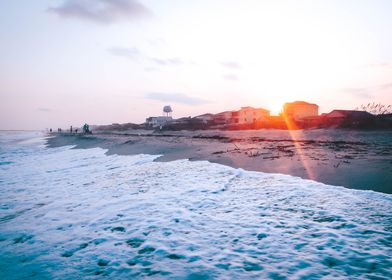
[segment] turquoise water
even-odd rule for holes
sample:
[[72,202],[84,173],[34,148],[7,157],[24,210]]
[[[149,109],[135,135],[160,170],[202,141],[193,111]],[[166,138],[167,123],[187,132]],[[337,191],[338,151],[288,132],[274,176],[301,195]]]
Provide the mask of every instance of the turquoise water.
[[109,277],[109,279],[134,279],[147,277],[161,279],[392,279],[392,195],[368,191],[361,191],[326,185],[290,176],[245,171],[207,162],[174,161],[165,163],[153,161],[157,156],[145,155],[129,156],[105,155],[105,151],[99,148],[79,150],[66,147],[47,149],[41,133],[0,133],[0,279],[77,279]]

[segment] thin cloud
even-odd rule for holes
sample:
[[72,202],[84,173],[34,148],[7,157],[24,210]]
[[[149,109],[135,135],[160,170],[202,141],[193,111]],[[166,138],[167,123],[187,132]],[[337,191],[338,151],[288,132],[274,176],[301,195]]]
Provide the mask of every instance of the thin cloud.
[[153,93],[149,93],[145,95],[145,98],[164,102],[170,102],[183,104],[196,106],[198,105],[202,105],[210,103],[210,101],[201,98],[188,96],[186,94],[178,93],[161,93],[155,92]]
[[369,87],[351,88],[346,88],[342,91],[350,94],[358,98],[369,99],[373,99],[378,92],[388,90],[392,88],[392,82],[388,83],[386,83],[376,86]]
[[365,87],[363,88],[345,88],[343,91],[350,94],[355,97],[365,99],[370,99],[374,97],[370,92],[370,89]]
[[179,58],[170,58],[166,59],[156,58],[154,57],[149,59],[156,64],[163,66],[174,65],[180,65],[185,64],[185,62]]
[[232,61],[224,61],[220,62],[220,65],[223,67],[233,69],[237,69],[241,68],[241,65],[239,63]]
[[41,112],[51,112],[52,110],[48,108],[38,108],[37,110]]
[[[139,58],[159,66],[177,66],[187,64],[192,64],[194,63],[184,61],[180,58],[176,57],[171,58],[167,58],[151,57],[141,52],[138,48],[134,47],[120,47],[116,46],[108,49],[107,50],[109,53],[115,56],[124,57],[130,59],[139,59]],[[152,68],[156,69],[157,68],[151,67],[148,68]]]
[[386,83],[379,86],[380,89],[383,90],[384,90],[392,88],[392,82],[390,83]]
[[63,4],[56,7],[49,7],[47,12],[53,13],[63,18],[73,18],[91,21],[96,23],[107,24],[113,23],[117,21],[126,20],[130,21],[149,16],[153,13],[148,8],[136,0],[64,0]]
[[124,57],[132,59],[138,58],[138,57],[142,56],[141,52],[136,48],[134,47],[130,48],[118,47],[113,47],[106,50],[111,54],[117,56]]

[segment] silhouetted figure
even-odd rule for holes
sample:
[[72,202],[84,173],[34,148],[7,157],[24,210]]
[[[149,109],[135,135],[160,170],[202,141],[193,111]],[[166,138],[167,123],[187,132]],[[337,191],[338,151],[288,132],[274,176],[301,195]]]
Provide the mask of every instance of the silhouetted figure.
[[92,134],[92,133],[89,128],[89,126],[86,122],[83,126],[83,133],[88,134]]
[[49,131],[50,131],[51,134],[52,132],[52,128],[51,127]]
[[70,133],[74,132],[73,131],[73,129],[71,125],[70,127]]
[[78,129],[75,129],[75,133],[77,134],[78,133]]

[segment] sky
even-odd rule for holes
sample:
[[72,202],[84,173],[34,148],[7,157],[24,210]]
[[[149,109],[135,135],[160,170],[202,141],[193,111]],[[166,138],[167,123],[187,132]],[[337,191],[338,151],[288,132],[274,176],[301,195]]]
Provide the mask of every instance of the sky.
[[370,102],[392,104],[392,0],[299,0],[295,1],[273,0],[200,0],[196,1],[170,0],[62,0],[46,1],[0,0],[0,129],[40,129],[76,126],[85,124],[140,123],[150,116],[162,115],[163,105],[172,105],[174,118],[239,109],[242,105],[265,108],[277,115],[285,102],[301,100],[319,104],[321,113],[337,109],[352,109]]

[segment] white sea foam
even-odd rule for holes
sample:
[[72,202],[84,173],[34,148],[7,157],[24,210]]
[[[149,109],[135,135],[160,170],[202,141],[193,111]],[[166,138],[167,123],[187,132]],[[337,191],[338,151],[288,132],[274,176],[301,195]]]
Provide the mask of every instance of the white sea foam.
[[20,279],[24,277],[70,279],[93,278],[103,274],[115,278],[139,278],[147,276],[159,278],[182,279],[245,279],[249,278],[268,279],[367,279],[392,279],[392,196],[370,191],[360,191],[326,185],[290,176],[246,171],[207,162],[182,160],[164,163],[152,161],[158,156],[144,155],[128,156],[106,155],[103,149],[45,148],[33,141],[25,141],[37,135],[11,136],[3,133],[0,137],[0,279]]

